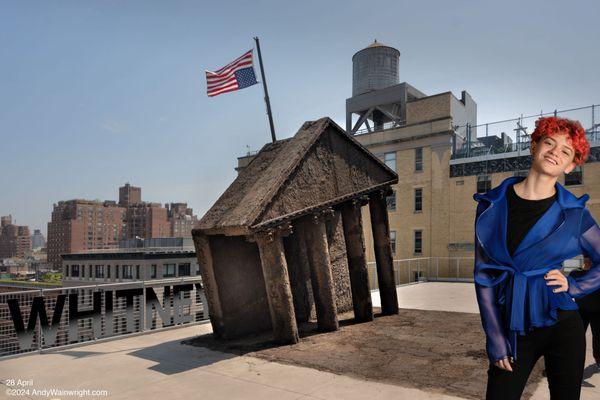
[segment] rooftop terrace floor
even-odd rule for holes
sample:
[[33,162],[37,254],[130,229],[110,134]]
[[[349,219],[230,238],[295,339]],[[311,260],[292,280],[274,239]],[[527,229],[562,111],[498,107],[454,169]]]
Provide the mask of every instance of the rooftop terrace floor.
[[[16,398],[6,393],[8,379],[33,380],[32,385],[20,388],[41,390],[54,388],[62,390],[107,390],[108,396],[84,396],[90,398],[131,399],[151,399],[166,396],[171,399],[197,398],[212,399],[381,399],[400,398],[423,399],[457,399],[462,398],[424,390],[373,381],[304,367],[281,363],[247,355],[238,355],[182,344],[183,340],[211,333],[211,324],[205,324],[167,330],[37,354],[32,354],[0,361],[1,398]],[[478,313],[472,283],[420,283],[398,287],[400,308],[412,309]],[[600,399],[600,374],[592,368],[591,335],[588,330],[588,340],[585,379],[582,386],[582,399]],[[549,399],[546,381],[544,378],[537,386],[531,399]],[[43,396],[21,395],[17,398],[42,398]],[[373,301],[376,306],[379,298],[374,292]],[[63,395],[46,398],[70,398]]]

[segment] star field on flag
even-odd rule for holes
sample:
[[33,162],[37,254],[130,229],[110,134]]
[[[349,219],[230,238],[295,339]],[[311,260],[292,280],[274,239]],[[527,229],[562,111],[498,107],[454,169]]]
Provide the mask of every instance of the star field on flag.
[[207,87],[207,93],[210,98],[220,94],[237,90],[251,86],[258,83],[254,72],[252,54],[253,48],[235,60],[220,69],[216,71],[206,71]]

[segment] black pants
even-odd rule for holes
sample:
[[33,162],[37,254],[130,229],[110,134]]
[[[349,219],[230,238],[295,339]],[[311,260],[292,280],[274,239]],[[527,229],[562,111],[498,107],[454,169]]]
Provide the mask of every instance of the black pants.
[[493,400],[498,399],[505,400],[520,399],[528,378],[538,359],[543,355],[545,364],[548,383],[552,400],[579,400],[585,360],[586,345],[582,319],[576,310],[564,311],[558,309],[559,319],[555,325],[535,329],[524,336],[518,335],[517,344],[517,360],[512,366],[513,372],[504,370],[490,363],[488,371],[488,381],[486,395],[486,400]]
[[600,312],[590,312],[579,309],[579,312],[582,319],[585,333],[587,331],[588,325],[591,327],[592,335],[592,340],[593,356],[596,362],[600,362]]

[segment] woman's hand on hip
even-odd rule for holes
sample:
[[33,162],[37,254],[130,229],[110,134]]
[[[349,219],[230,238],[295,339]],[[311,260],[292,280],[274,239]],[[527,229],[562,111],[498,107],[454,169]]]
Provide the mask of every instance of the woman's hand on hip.
[[557,269],[553,269],[548,272],[544,277],[546,281],[546,285],[554,285],[559,287],[554,288],[553,291],[555,293],[568,291],[568,282],[567,278],[561,271]]

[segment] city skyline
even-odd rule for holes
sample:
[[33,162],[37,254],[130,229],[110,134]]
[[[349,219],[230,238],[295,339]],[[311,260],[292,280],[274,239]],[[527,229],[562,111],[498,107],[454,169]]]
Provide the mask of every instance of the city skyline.
[[[121,189],[125,186],[130,184],[130,182],[126,182],[122,184],[123,186],[116,188],[117,196],[114,198],[103,199],[97,198],[89,198],[75,197],[61,200],[57,201],[52,204],[53,208],[58,202],[67,202],[71,201],[80,200],[96,202],[102,203],[107,202],[119,202],[119,189]],[[47,239],[47,223],[50,222],[50,217],[43,227],[30,227],[29,225],[20,223],[15,217],[14,215],[9,212],[3,212],[0,209],[0,215],[10,217],[13,225],[22,226],[28,227],[31,232],[38,231]],[[162,207],[167,207],[174,204],[189,204],[188,202],[184,201],[167,202],[163,203],[150,200],[146,200],[142,199],[140,203],[147,204],[158,204]]]
[[283,5],[273,1],[254,4],[203,5],[184,2],[62,2],[57,4],[22,2],[6,4],[0,19],[0,36],[6,39],[0,51],[4,63],[0,67],[0,129],[4,151],[0,161],[0,182],[6,189],[0,196],[0,213],[46,235],[53,204],[68,199],[116,199],[116,187],[126,182],[144,188],[145,198],[158,203],[185,202],[201,217],[235,177],[236,158],[271,141],[261,85],[208,99],[203,71],[222,66],[253,46],[252,36],[260,37],[277,138],[290,138],[304,121],[328,116],[344,127],[345,99],[351,96],[352,55],[375,40],[400,50],[400,82],[406,81],[429,95],[449,91],[458,96],[465,89],[478,105],[478,124],[540,112],[598,104],[600,83],[596,69],[600,56],[592,51],[600,33],[594,18],[600,9],[598,3],[583,1],[571,5],[543,2],[488,4],[455,3],[452,10],[436,11],[437,2],[417,4],[380,1],[369,15],[363,12],[365,2],[335,3],[310,2]]

